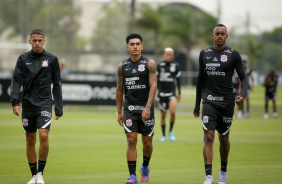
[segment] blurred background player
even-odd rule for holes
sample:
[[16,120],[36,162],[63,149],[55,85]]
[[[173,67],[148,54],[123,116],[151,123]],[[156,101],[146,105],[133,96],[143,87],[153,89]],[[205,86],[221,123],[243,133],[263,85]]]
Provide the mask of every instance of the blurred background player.
[[67,62],[66,63],[66,59],[62,58],[60,61],[60,66],[61,80],[69,80],[68,76],[69,78],[69,71],[66,66]]
[[[14,71],[11,86],[11,101],[13,108],[13,113],[18,116],[20,115],[20,88],[23,87],[22,108],[22,120],[23,130],[26,135],[26,153],[32,175],[32,179],[27,184],[44,184],[43,175],[43,171],[45,167],[49,150],[49,131],[52,119],[52,94],[53,94],[55,105],[55,113],[56,117],[55,120],[58,120],[63,114],[62,90],[59,63],[56,56],[44,50],[43,46],[45,42],[43,30],[38,29],[34,29],[30,34],[29,42],[32,46],[32,50],[19,56]],[[37,128],[39,132],[39,139],[40,143],[38,151],[38,171],[37,168],[37,156],[35,146]],[[51,90],[51,85],[53,82],[53,90]]]
[[[148,182],[149,178],[149,164],[153,150],[153,146],[152,142],[153,138],[155,125],[154,110],[154,104],[153,106],[154,99],[157,89],[157,69],[154,61],[141,55],[141,51],[143,50],[142,40],[142,36],[136,33],[133,33],[128,35],[126,39],[127,45],[127,49],[130,53],[130,57],[119,65],[117,71],[118,76],[117,77],[116,98],[118,117],[117,121],[124,129],[127,139],[127,161],[130,175],[125,184],[138,183],[136,176],[136,169],[137,151],[136,147],[137,143],[137,133],[142,134],[143,152],[143,161],[141,169],[141,182]],[[123,105],[123,114],[122,111],[122,103]]]
[[[175,141],[175,137],[173,132],[172,131],[175,120],[176,109],[177,101],[180,101],[181,94],[181,90],[180,77],[181,73],[179,69],[179,67],[177,63],[173,62],[174,54],[174,50],[168,47],[164,49],[164,53],[163,55],[164,59],[165,60],[157,64],[158,87],[158,91],[157,95],[159,102],[159,107],[161,111],[161,126],[163,135],[160,141],[166,141],[165,129],[166,123],[165,124],[166,118],[166,111],[169,107],[170,111],[170,128],[168,132],[171,141]],[[176,86],[177,84],[178,91],[177,100],[176,97]]]
[[[247,117],[247,119],[250,115],[250,96],[252,89],[253,91],[254,85],[254,79],[252,74],[252,70],[248,65],[248,59],[246,55],[242,55],[242,58],[243,64],[248,81],[248,88],[246,96],[242,105],[238,107],[238,112],[237,116],[238,118],[242,118]],[[244,113],[244,104],[246,104],[246,113]]]
[[265,110],[264,119],[268,119],[268,103],[269,99],[271,99],[273,103],[273,117],[277,117],[277,113],[276,100],[277,96],[276,92],[278,81],[278,74],[273,70],[271,70],[266,76],[263,84],[265,87],[266,88],[265,93]]

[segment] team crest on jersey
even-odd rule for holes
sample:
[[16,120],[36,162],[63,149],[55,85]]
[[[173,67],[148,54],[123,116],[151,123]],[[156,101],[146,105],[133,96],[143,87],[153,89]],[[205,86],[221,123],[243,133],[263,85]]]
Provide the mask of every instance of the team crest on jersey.
[[221,55],[221,62],[227,62],[227,57],[229,56],[225,55]]
[[209,119],[209,117],[207,116],[203,116],[203,118],[202,122],[204,123],[208,123]]
[[138,66],[138,71],[142,72],[145,71],[145,65],[141,64],[139,65]]
[[170,65],[170,72],[175,72],[176,68],[173,64],[171,67]]
[[22,122],[23,126],[28,126],[28,119],[24,118],[23,120],[22,118]]
[[48,67],[48,62],[49,61],[46,60],[42,61],[42,67]]
[[131,127],[132,125],[132,119],[127,119],[126,121],[126,125],[127,127]]

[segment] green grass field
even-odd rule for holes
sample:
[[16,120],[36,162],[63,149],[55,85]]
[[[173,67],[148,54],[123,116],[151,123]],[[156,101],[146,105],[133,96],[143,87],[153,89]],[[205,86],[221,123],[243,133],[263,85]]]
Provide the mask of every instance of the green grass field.
[[[93,106],[74,106],[68,105],[61,120],[52,122],[50,134],[50,150],[46,167],[44,173],[45,184],[61,184],[65,183],[72,184],[110,184],[125,183],[128,173],[126,158],[126,138],[122,128],[117,124],[115,107]],[[230,135],[231,148],[228,166],[228,184],[256,184],[281,183],[282,159],[282,93],[278,94],[278,118],[272,118],[272,107],[269,120],[263,119],[264,109],[264,92],[262,87],[257,86],[251,96],[251,117],[247,119],[234,119]],[[151,171],[150,183],[159,184],[201,184],[205,178],[204,163],[202,154],[203,140],[203,132],[200,118],[193,118],[192,113],[195,101],[195,88],[183,88],[182,102],[178,103],[178,115],[174,129],[176,141],[160,142],[161,134],[159,109],[156,109],[156,126],[155,130],[153,155],[150,163]],[[23,184],[29,182],[30,174],[25,151],[25,136],[22,130],[20,117],[13,115],[11,106],[7,103],[0,103],[0,184]],[[217,183],[220,166],[218,138],[214,144],[213,175],[215,183]],[[139,170],[142,162],[142,144],[139,136],[138,144],[137,177],[141,183]],[[282,86],[280,86],[278,92],[282,92]]]

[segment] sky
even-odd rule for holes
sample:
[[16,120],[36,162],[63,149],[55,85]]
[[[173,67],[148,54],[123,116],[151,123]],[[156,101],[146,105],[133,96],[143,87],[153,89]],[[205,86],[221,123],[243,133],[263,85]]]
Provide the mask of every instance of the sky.
[[[220,19],[220,23],[224,24],[229,28],[236,30],[235,33],[245,33],[247,29],[246,27],[247,17],[248,13],[249,15],[250,25],[249,29],[250,33],[255,34],[260,34],[265,31],[270,31],[277,27],[282,27],[282,10],[281,12],[282,4],[282,0],[221,0],[136,0],[136,2],[182,2],[189,3],[216,16],[218,7],[218,1],[220,1],[221,13]],[[83,1],[90,1],[108,2],[112,0],[80,0]]]

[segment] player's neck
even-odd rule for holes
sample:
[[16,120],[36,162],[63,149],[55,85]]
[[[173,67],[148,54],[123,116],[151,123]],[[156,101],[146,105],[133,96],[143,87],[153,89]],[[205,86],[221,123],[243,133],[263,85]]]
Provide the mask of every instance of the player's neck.
[[214,44],[213,47],[214,50],[223,50],[225,48],[225,44],[221,45]]
[[139,55],[131,55],[131,57],[130,57],[132,62],[136,62],[141,58],[141,54]]

